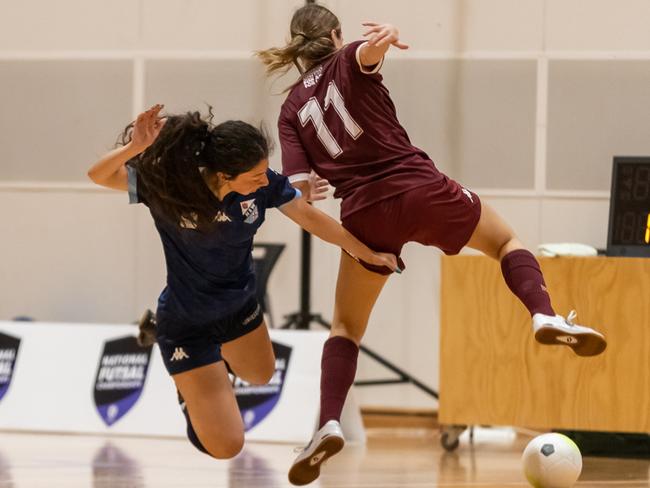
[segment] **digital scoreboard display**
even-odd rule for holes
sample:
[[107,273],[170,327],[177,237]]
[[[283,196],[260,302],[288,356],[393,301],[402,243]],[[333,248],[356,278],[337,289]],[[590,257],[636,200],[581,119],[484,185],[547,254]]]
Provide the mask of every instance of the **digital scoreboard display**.
[[612,183],[610,201],[610,212],[607,254],[613,256],[650,257],[650,157],[615,157],[613,166]]

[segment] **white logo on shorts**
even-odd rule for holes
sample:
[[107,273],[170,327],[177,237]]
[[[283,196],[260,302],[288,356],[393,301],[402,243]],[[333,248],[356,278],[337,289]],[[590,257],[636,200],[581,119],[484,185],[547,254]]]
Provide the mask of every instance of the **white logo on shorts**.
[[462,188],[462,192],[469,198],[472,203],[474,203],[472,195],[470,191],[464,188]]
[[189,356],[187,355],[182,347],[176,347],[173,354],[171,357],[171,361],[177,361],[189,358]]
[[259,304],[258,304],[254,312],[242,321],[242,325],[244,325],[244,326],[248,324],[256,318],[259,314],[261,310],[261,308]]

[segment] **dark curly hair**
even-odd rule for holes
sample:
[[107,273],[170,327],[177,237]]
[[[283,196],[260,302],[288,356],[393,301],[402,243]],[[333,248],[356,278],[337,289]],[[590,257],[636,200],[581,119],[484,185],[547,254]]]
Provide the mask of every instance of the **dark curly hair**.
[[[215,197],[207,183],[218,173],[222,173],[226,179],[232,179],[252,169],[264,159],[268,158],[272,145],[270,138],[263,128],[259,129],[243,121],[231,120],[213,126],[213,114],[211,106],[207,117],[202,117],[199,112],[188,112],[182,115],[169,115],[160,133],[152,145],[126,164],[137,167],[139,192],[150,207],[172,222],[188,222],[198,229],[204,229],[213,222],[216,213]],[[124,145],[131,141],[133,123],[124,129],[118,144]]]

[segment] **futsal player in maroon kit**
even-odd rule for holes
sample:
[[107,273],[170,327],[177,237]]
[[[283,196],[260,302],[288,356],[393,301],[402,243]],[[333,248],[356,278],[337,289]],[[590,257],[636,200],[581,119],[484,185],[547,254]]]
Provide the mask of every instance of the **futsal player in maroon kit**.
[[[566,318],[555,314],[537,260],[523,245],[505,221],[477,195],[440,172],[424,151],[412,145],[406,132],[397,119],[396,110],[380,73],[386,51],[392,46],[403,50],[409,47],[400,41],[398,29],[388,24],[366,23],[366,40],[344,44],[339,19],[321,5],[310,4],[296,11],[290,25],[290,40],[286,46],[257,52],[270,74],[297,67],[301,76],[291,88],[281,109],[278,123],[284,173],[295,187],[309,195],[309,175],[312,170],[335,187],[334,196],[342,199],[341,218],[343,226],[370,247],[399,256],[404,244],[411,241],[440,248],[445,254],[455,255],[466,245],[500,261],[505,283],[530,311],[535,339],[543,344],[568,345],[579,356],[599,355],[606,347],[605,337],[591,328],[572,324],[573,312]],[[325,344],[322,357],[320,429],[297,458],[288,475],[293,484],[306,484],[319,477],[321,463],[340,450],[345,442],[339,424],[342,407],[355,376],[359,344],[364,334],[372,308],[391,271],[357,261],[342,252],[336,290],[335,307],[331,335]]]

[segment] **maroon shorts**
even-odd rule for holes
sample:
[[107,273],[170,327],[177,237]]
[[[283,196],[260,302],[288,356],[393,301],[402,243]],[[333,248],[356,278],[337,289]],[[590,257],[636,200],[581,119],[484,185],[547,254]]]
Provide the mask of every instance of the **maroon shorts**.
[[[481,214],[481,204],[478,196],[461,186],[455,181],[445,176],[441,181],[416,188],[378,202],[353,213],[343,219],[342,225],[356,237],[374,251],[392,253],[399,257],[403,246],[408,242],[417,242],[424,245],[437,247],[449,255],[457,254],[467,244],[477,225]],[[380,267],[361,262],[366,269],[382,274],[392,273],[385,267]],[[404,263],[399,259],[402,269],[404,269]]]

